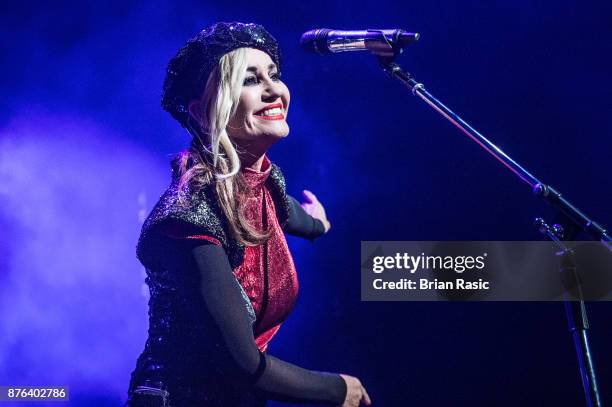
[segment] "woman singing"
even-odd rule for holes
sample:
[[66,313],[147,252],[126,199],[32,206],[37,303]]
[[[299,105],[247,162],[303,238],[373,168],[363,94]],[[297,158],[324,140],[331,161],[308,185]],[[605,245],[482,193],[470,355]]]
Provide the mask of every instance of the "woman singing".
[[293,307],[298,291],[297,274],[283,233],[314,239],[331,228],[323,207],[312,193],[305,191],[306,202],[301,205],[287,194],[282,173],[266,156],[267,149],[289,133],[286,117],[290,100],[288,88],[280,79],[280,56],[277,42],[264,28],[256,24],[218,23],[200,33],[188,42],[169,63],[161,105],[192,135],[191,146],[174,160],[172,181],[144,223],[136,254],[147,270],[146,281],[150,288],[148,340],[132,374],[128,394],[127,406],[203,406],[243,407],[264,406],[268,399],[299,403],[316,403],[348,407],[371,403],[368,395],[358,379],[347,375],[307,370],[281,360],[267,353],[267,346]]

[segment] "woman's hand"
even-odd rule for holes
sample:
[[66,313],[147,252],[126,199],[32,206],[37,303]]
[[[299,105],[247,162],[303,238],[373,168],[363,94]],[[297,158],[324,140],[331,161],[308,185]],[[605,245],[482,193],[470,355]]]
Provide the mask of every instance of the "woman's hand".
[[311,192],[307,190],[303,190],[303,196],[305,200],[301,205],[305,212],[314,218],[320,220],[323,224],[325,229],[325,233],[327,233],[331,227],[331,225],[326,216],[325,210],[322,204],[318,200],[316,196]]
[[339,375],[346,381],[347,391],[345,400],[341,407],[359,407],[362,401],[366,406],[371,406],[371,400],[366,390],[358,379],[355,377],[343,374]]

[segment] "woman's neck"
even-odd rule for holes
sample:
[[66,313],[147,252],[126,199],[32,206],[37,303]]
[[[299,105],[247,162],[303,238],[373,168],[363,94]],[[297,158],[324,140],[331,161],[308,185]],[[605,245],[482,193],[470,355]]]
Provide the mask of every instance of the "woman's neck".
[[243,168],[249,168],[255,171],[256,171],[260,172],[265,158],[265,153],[257,157],[255,157],[250,155],[246,156],[242,156],[240,157],[241,163]]
[[272,144],[263,139],[254,141],[252,140],[247,141],[245,140],[234,140],[241,164],[242,168],[249,168],[256,171],[261,171],[262,165],[264,163],[267,151]]

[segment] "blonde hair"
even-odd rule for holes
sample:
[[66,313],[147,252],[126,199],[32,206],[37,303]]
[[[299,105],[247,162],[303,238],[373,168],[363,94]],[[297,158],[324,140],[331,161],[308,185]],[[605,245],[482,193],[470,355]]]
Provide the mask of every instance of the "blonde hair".
[[238,105],[246,71],[246,48],[239,48],[224,55],[209,77],[203,93],[202,101],[201,124],[190,115],[188,125],[189,130],[193,137],[191,146],[179,154],[175,162],[179,172],[179,201],[186,205],[189,198],[187,191],[191,194],[198,193],[204,186],[214,183],[219,205],[228,221],[229,231],[238,242],[248,246],[260,245],[271,236],[270,230],[262,231],[251,225],[244,213],[244,201],[238,198],[247,192],[248,188],[240,172],[241,166],[240,160],[234,144],[227,133],[226,128]]

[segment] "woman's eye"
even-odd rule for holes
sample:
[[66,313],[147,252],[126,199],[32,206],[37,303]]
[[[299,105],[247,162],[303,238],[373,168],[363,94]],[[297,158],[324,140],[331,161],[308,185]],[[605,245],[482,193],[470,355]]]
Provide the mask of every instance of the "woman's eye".
[[244,79],[243,85],[247,86],[249,85],[253,85],[258,83],[257,78],[258,77],[253,76],[249,76]]
[[279,81],[281,76],[282,75],[278,72],[277,72],[270,74],[270,78],[275,81]]

